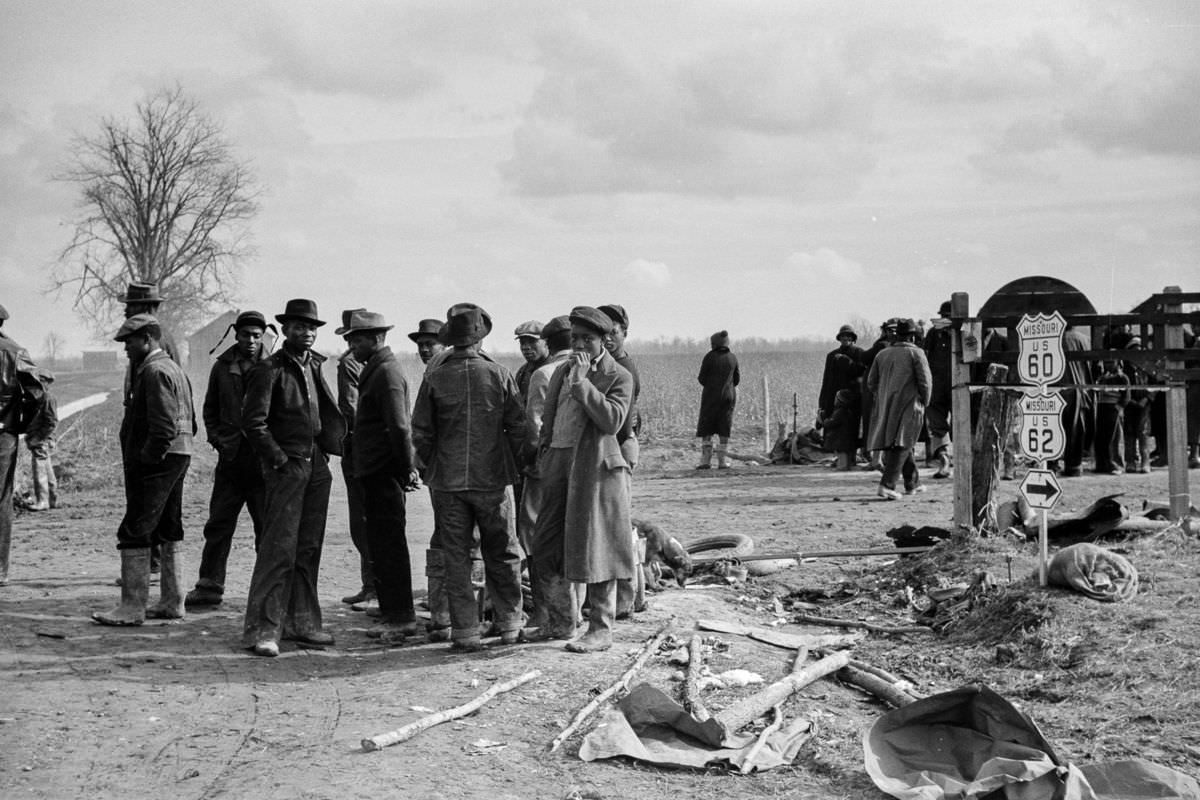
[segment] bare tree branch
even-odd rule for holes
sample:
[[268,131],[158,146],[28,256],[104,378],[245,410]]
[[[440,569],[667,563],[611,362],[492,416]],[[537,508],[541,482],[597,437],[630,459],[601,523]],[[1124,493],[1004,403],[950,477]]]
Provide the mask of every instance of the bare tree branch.
[[73,291],[75,311],[99,334],[109,332],[123,309],[116,299],[131,281],[156,283],[168,301],[159,309],[166,325],[184,334],[220,306],[231,304],[237,284],[239,262],[251,254],[247,225],[257,211],[257,183],[248,165],[235,159],[219,125],[178,87],[155,93],[137,105],[132,119],[103,118],[96,135],[76,137],[68,166],[55,179],[78,185],[80,192],[73,233],[50,277],[52,289]]

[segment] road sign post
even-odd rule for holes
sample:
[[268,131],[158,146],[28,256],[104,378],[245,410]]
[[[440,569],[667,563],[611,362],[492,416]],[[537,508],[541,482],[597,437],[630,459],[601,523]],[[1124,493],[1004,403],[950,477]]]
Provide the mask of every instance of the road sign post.
[[1047,585],[1048,547],[1048,528],[1047,513],[1057,502],[1062,492],[1054,472],[1046,468],[1047,462],[1061,458],[1065,450],[1065,431],[1060,417],[1065,404],[1060,393],[1046,388],[1062,379],[1066,371],[1066,361],[1063,343],[1066,321],[1057,310],[1050,314],[1024,315],[1017,327],[1020,345],[1017,367],[1022,383],[1033,385],[1021,400],[1022,424],[1019,439],[1023,454],[1038,461],[1039,467],[1028,472],[1021,484],[1021,492],[1029,506],[1040,510],[1039,552],[1039,579],[1042,586]]

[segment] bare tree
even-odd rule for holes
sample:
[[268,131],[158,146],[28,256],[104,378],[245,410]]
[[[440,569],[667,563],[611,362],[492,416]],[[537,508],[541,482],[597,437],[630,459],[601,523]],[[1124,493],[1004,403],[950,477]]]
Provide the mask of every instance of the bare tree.
[[72,240],[64,249],[52,274],[52,289],[74,291],[74,308],[99,333],[110,331],[122,308],[116,299],[131,281],[156,283],[168,301],[159,308],[166,324],[184,333],[221,305],[229,305],[237,285],[237,263],[249,253],[247,224],[257,210],[255,181],[249,167],[233,157],[220,126],[178,87],[157,92],[138,104],[133,119],[102,118],[98,134],[75,137],[69,165],[56,179],[77,184],[81,192]]
[[56,331],[51,330],[45,337],[43,341],[43,348],[46,362],[48,366],[57,366],[57,362],[66,343],[65,338]]

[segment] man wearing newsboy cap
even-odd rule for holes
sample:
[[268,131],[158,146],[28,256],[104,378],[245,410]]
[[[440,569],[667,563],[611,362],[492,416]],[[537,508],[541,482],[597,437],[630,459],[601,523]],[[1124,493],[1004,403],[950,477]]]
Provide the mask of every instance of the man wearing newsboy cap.
[[261,537],[263,518],[264,487],[262,471],[256,454],[244,435],[242,427],[242,407],[250,372],[267,356],[263,340],[268,324],[262,313],[251,310],[240,313],[233,324],[235,343],[219,355],[212,366],[202,411],[209,444],[217,451],[218,461],[214,474],[208,519],[203,530],[204,542],[197,583],[184,599],[189,607],[218,605],[222,602],[228,558],[241,510],[246,507],[252,522],[256,547]]
[[[113,339],[123,343],[131,368],[131,384],[120,434],[126,494],[126,511],[117,533],[121,562],[121,603],[111,611],[93,613],[93,620],[107,626],[140,625],[147,618],[181,619],[184,613],[179,546],[183,538],[182,515],[183,482],[189,466],[196,427],[190,382],[179,366],[160,347],[161,329],[154,315],[138,313],[126,319]],[[150,569],[150,547],[160,545],[162,562],[160,602],[147,610]]]
[[280,638],[318,645],[333,644],[333,637],[323,630],[317,583],[331,483],[328,455],[341,455],[345,424],[332,393],[320,372],[324,357],[312,351],[317,329],[326,323],[318,318],[316,302],[305,299],[289,299],[284,312],[274,317],[282,325],[282,347],[252,370],[243,406],[242,429],[263,465],[265,478],[264,526],[251,580],[245,616],[243,644],[260,656],[278,656]]
[[548,388],[539,439],[537,469],[543,499],[533,538],[534,573],[544,585],[538,595],[546,599],[548,622],[537,638],[569,638],[574,635],[576,614],[568,582],[586,583],[590,611],[588,632],[567,644],[568,651],[584,653],[605,650],[612,646],[612,629],[616,613],[617,580],[634,578],[635,557],[630,516],[629,467],[617,438],[631,409],[633,378],[604,347],[605,338],[612,333],[613,320],[595,307],[579,306],[569,314],[573,355],[555,369]]

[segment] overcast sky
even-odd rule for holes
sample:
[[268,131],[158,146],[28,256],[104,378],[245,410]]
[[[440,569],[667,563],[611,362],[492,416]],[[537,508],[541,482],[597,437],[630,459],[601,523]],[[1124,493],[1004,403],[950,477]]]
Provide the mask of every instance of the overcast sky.
[[[13,316],[4,329],[38,355],[50,329],[67,336],[71,351],[88,344],[67,297],[44,296],[48,268],[69,238],[75,193],[50,177],[63,166],[72,134],[92,132],[101,115],[127,115],[146,93],[178,83],[223,124],[238,155],[252,163],[264,190],[253,234],[257,254],[243,266],[240,306],[276,313],[290,296],[312,296],[330,321],[346,307],[368,306],[404,329],[463,300],[489,309],[502,335],[526,318],[546,319],[579,304],[623,303],[631,314],[631,337],[704,337],[722,327],[737,337],[829,336],[853,317],[931,316],[952,291],[969,291],[974,310],[1004,282],[1045,273],[1073,282],[1102,311],[1123,311],[1169,284],[1200,290],[1200,1],[1038,2],[555,2],[23,2],[0,0],[0,300]],[[512,336],[494,337],[490,346],[510,348]]]

